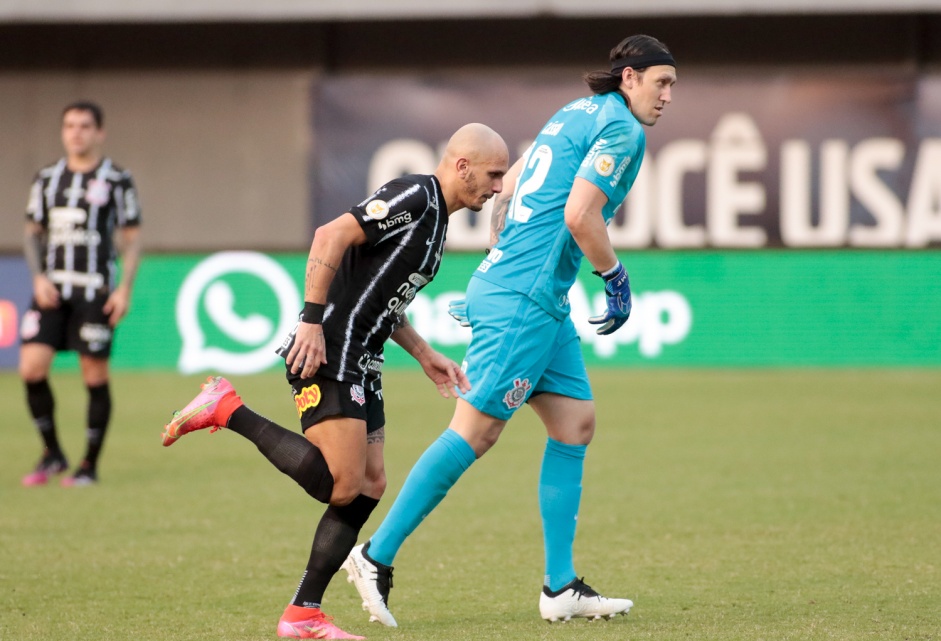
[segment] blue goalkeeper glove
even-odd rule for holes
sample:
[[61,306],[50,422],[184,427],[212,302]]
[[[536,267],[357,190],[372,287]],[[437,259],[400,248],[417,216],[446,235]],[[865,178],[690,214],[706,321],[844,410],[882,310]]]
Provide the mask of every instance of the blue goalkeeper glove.
[[459,300],[450,301],[449,304],[448,313],[463,327],[471,327],[467,317],[466,306],[466,299],[457,299]]
[[605,280],[605,288],[607,308],[603,314],[591,317],[587,320],[592,324],[601,325],[595,332],[600,335],[607,335],[614,332],[627,322],[632,308],[631,294],[628,274],[619,260],[617,265],[606,273],[592,272]]

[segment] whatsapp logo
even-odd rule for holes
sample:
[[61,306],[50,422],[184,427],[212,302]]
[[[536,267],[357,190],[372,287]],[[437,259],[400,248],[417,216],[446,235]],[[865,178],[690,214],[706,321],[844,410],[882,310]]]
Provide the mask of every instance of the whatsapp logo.
[[232,374],[245,374],[265,370],[281,358],[274,352],[296,324],[300,297],[297,286],[283,267],[266,255],[253,252],[224,252],[211,255],[196,265],[183,282],[176,303],[176,322],[183,343],[178,365],[180,372],[188,374],[208,370]]

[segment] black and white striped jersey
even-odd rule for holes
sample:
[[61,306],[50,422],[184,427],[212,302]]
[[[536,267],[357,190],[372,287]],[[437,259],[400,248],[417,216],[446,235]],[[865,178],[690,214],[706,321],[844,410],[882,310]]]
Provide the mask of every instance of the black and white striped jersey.
[[[349,210],[361,226],[367,238],[363,245],[352,247],[347,251],[329,290],[323,325],[326,345],[327,364],[320,367],[318,375],[340,381],[359,384],[371,390],[381,389],[380,378],[383,361],[383,346],[397,327],[407,307],[419,290],[434,278],[441,262],[448,220],[448,210],[438,181],[433,175],[408,175],[388,182],[367,199]],[[293,342],[292,334],[279,351],[283,356],[288,353]]]
[[46,233],[45,274],[60,288],[63,298],[69,299],[80,295],[91,301],[98,290],[115,287],[116,253],[113,236],[115,228],[141,225],[141,217],[136,191],[131,174],[117,166],[107,157],[93,170],[85,173],[71,172],[64,158],[38,172],[32,187],[26,213],[27,220],[40,224]]

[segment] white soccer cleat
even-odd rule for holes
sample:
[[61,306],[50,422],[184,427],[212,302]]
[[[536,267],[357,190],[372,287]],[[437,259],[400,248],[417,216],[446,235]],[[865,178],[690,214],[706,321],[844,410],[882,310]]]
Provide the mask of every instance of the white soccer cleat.
[[395,619],[388,608],[389,592],[392,586],[392,567],[381,564],[368,557],[367,549],[368,543],[354,547],[341,567],[348,573],[347,581],[354,584],[359,594],[363,599],[362,607],[370,613],[370,622],[374,621],[389,627],[398,627]]
[[573,618],[587,618],[591,620],[606,618],[610,619],[619,614],[627,615],[633,604],[632,600],[606,598],[597,593],[581,579],[576,579],[556,592],[549,591],[548,586],[544,587],[540,599],[539,605],[541,617],[549,622],[568,621]]

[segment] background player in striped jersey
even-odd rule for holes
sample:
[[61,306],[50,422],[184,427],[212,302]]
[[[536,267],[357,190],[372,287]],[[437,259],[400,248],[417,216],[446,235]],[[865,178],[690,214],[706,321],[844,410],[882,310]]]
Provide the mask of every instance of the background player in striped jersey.
[[[66,155],[56,163],[40,170],[33,184],[26,213],[25,258],[33,277],[34,294],[30,309],[23,316],[21,331],[20,373],[26,387],[29,408],[43,441],[44,452],[35,470],[22,479],[25,486],[45,485],[51,476],[65,471],[69,465],[58,441],[54,413],[54,397],[47,380],[56,351],[77,350],[83,379],[89,391],[86,455],[73,475],[62,479],[63,486],[84,486],[97,482],[97,464],[110,418],[109,361],[114,329],[128,311],[133,283],[140,260],[140,212],[132,175],[101,154],[105,135],[102,111],[97,104],[82,101],[68,105],[63,111],[61,136]],[[117,283],[116,250],[122,251],[122,278]]]
[[277,468],[297,482],[310,496],[329,505],[316,530],[307,566],[298,589],[279,622],[278,636],[302,638],[363,638],[343,632],[319,609],[328,583],[355,544],[358,534],[386,488],[383,454],[385,420],[381,384],[384,342],[391,337],[417,360],[444,397],[470,388],[458,365],[431,348],[409,324],[404,311],[419,290],[434,278],[441,261],[449,215],[465,207],[478,212],[489,198],[501,191],[509,159],[506,144],[498,134],[482,124],[468,124],[457,131],[451,138],[434,175],[410,175],[390,181],[370,197],[315,232],[305,278],[305,306],[297,326],[278,351],[284,357],[304,437],[271,422],[248,409],[225,378],[212,378],[200,394],[166,426],[163,443],[166,447],[193,430],[223,426],[249,439]]
[[438,504],[467,468],[496,442],[508,419],[527,402],[546,426],[548,437],[539,482],[539,502],[543,523],[546,571],[539,603],[541,616],[550,621],[581,617],[596,618],[628,613],[631,600],[604,598],[576,577],[572,553],[586,448],[596,428],[591,390],[567,296],[584,256],[606,282],[607,310],[589,321],[601,325],[597,333],[608,334],[622,326],[630,315],[631,297],[627,274],[612,248],[606,228],[633,183],[643,159],[646,138],[641,125],[654,126],[670,99],[676,77],[675,63],[667,47],[652,37],[640,35],[627,38],[610,51],[610,70],[587,74],[585,79],[594,94],[565,105],[545,125],[526,154],[508,171],[503,192],[494,200],[492,249],[471,278],[466,297],[453,314],[474,330],[464,363],[472,389],[459,399],[449,429],[429,447],[414,466],[386,518],[366,545],[357,546],[344,564],[375,620],[395,626],[387,601],[393,560],[404,540]]

